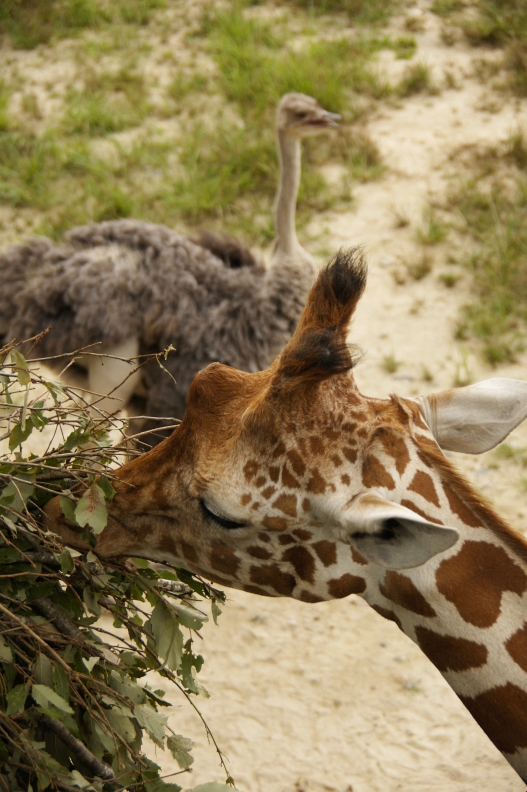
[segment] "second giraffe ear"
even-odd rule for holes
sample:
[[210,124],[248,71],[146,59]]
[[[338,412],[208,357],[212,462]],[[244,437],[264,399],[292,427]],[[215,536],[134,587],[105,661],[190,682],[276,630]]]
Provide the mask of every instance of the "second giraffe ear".
[[447,550],[455,544],[459,537],[457,530],[430,522],[404,506],[388,501],[373,491],[367,491],[355,497],[344,513],[339,521],[341,527],[340,534],[341,541],[355,545],[358,551],[368,560],[384,568],[395,569],[413,568],[422,565],[435,555]]
[[504,440],[510,432],[527,417],[527,382],[504,378],[495,378],[465,387],[445,391],[417,399],[428,425],[439,445],[442,449],[474,454],[479,454],[491,449]]

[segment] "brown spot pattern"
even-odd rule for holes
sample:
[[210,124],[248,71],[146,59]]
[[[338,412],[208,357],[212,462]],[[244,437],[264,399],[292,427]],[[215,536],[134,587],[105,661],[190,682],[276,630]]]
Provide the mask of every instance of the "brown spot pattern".
[[277,489],[277,488],[271,485],[262,490],[261,494],[265,499],[269,499],[270,498],[276,493]]
[[371,607],[380,615],[386,619],[394,622],[398,626],[401,631],[403,630],[402,625],[399,619],[394,612],[388,609],[378,605],[372,605]]
[[311,545],[322,562],[325,567],[329,566],[336,563],[337,559],[336,543],[325,540],[317,541]]
[[410,455],[406,443],[403,438],[397,436],[390,432],[391,433],[386,432],[379,435],[385,452],[394,459],[397,472],[401,475],[403,474],[410,460]]
[[388,472],[385,467],[375,456],[370,454],[366,459],[363,465],[362,472],[362,479],[364,486],[369,488],[378,486],[385,487],[390,490],[395,489],[395,483],[392,477]]
[[296,541],[295,537],[290,534],[283,534],[278,537],[279,544],[284,545],[296,543]]
[[290,516],[295,517],[297,516],[297,497],[294,495],[281,494],[272,504],[273,507],[277,509]]
[[259,467],[258,463],[252,460],[246,463],[243,469],[244,475],[247,482],[250,482],[254,477],[258,471]]
[[277,483],[279,479],[280,469],[279,467],[275,466],[271,466],[268,471],[270,479],[275,483]]
[[303,476],[306,470],[306,467],[301,456],[299,452],[293,449],[288,452],[287,456],[291,464],[292,468],[294,472],[297,476]]
[[258,534],[258,538],[262,541],[266,542],[267,543],[271,542],[271,537],[267,534],[263,532],[259,532]]
[[473,698],[459,696],[461,701],[497,748],[502,752],[512,754],[519,748],[527,748],[527,693],[522,689],[510,683],[495,687]]
[[335,467],[339,467],[343,464],[341,458],[337,455],[339,454],[332,454],[330,458]]
[[442,525],[441,521],[428,515],[421,509],[415,504],[411,501],[406,499],[401,500],[401,504],[407,508],[415,512],[426,520],[430,522]]
[[361,565],[366,565],[369,563],[366,558],[365,558],[360,554],[358,550],[352,546],[350,546],[350,548],[352,559],[355,563],[357,563]]
[[365,591],[366,587],[366,582],[364,578],[347,573],[339,578],[330,579],[327,584],[328,592],[332,598],[343,598],[353,593],[359,594]]
[[251,546],[246,549],[249,555],[255,558],[266,560],[270,559],[272,555],[270,551],[263,547],[258,545],[254,546]]
[[267,477],[262,475],[255,480],[255,486],[259,488],[263,486],[267,481]]
[[443,488],[448,500],[451,511],[461,519],[463,523],[471,527],[480,527],[481,523],[476,516],[465,504],[452,489],[448,484],[444,484]]
[[325,445],[319,437],[315,435],[309,438],[309,442],[311,450],[314,455],[323,455],[325,452]]
[[304,512],[309,512],[311,508],[310,500],[307,497],[303,499],[302,504],[302,508]]
[[300,488],[300,483],[293,475],[285,464],[282,470],[282,482],[285,486],[289,488],[296,489]]
[[252,593],[260,596],[264,596],[269,597],[274,596],[264,589],[248,584],[243,586],[243,590],[249,593]]
[[307,541],[312,538],[313,535],[312,532],[308,531],[304,529],[296,529],[292,531],[292,534],[300,540],[303,541]]
[[345,486],[349,486],[351,482],[350,476],[346,474],[342,474],[344,475],[341,475],[341,481]]
[[357,451],[353,448],[344,446],[341,450],[343,454],[347,461],[353,464],[356,462],[358,455]]
[[415,585],[412,580],[405,575],[390,570],[385,574],[384,584],[380,584],[379,589],[382,595],[396,604],[414,613],[427,617],[436,617],[436,612]]
[[413,479],[408,488],[408,489],[413,491],[420,495],[425,499],[433,504],[437,507],[440,505],[434,483],[430,475],[422,471],[417,471]]
[[224,543],[219,541],[213,541],[211,544],[210,562],[213,569],[228,575],[235,576],[241,562],[233,549]]
[[262,565],[250,567],[249,572],[251,581],[257,585],[270,587],[280,595],[285,596],[290,596],[296,584],[295,577],[291,574],[282,572],[277,564]]
[[502,594],[507,590],[520,595],[527,589],[527,577],[523,571],[508,555],[503,548],[484,542],[466,541],[457,554],[441,562],[436,573],[436,581],[439,592],[454,605],[463,619],[469,623],[481,628],[487,628],[493,625],[500,615]]
[[251,500],[252,496],[249,494],[245,494],[241,496],[240,502],[242,506],[245,506],[249,504]]
[[307,485],[308,492],[315,494],[324,494],[326,489],[327,484],[325,480],[321,475],[317,468],[315,468]]
[[526,672],[527,672],[527,621],[520,629],[509,638],[505,644],[506,649],[516,664]]
[[309,603],[318,603],[324,601],[320,596],[314,594],[304,589],[299,592],[299,599],[304,602]]
[[310,583],[314,583],[314,575],[316,567],[315,560],[307,548],[302,545],[297,545],[286,549],[282,556],[282,560],[291,563],[300,579]]
[[277,459],[282,457],[286,451],[286,447],[282,441],[280,441],[275,448],[272,454],[271,458],[276,460]]
[[181,542],[181,550],[183,555],[185,559],[191,562],[198,562],[198,555],[196,550],[193,545],[189,544],[185,542]]
[[466,639],[440,634],[420,626],[416,626],[415,631],[419,646],[439,671],[443,672],[450,671],[464,671],[468,669],[482,667],[487,662],[488,652],[485,645]]
[[266,515],[262,520],[263,525],[270,530],[275,531],[282,531],[286,529],[288,524],[286,518],[273,517]]

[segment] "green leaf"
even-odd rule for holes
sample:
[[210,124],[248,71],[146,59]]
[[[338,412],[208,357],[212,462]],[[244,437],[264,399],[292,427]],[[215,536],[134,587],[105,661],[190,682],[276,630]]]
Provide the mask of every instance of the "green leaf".
[[9,447],[10,451],[13,451],[27,439],[33,431],[34,427],[33,423],[30,421],[26,421],[24,428],[22,428],[22,423],[16,423],[11,431],[9,442]]
[[189,739],[177,734],[167,738],[167,746],[174,758],[178,763],[181,769],[187,770],[194,761],[194,759],[190,753],[195,744]]
[[70,695],[69,679],[62,665],[56,664],[53,670],[52,678],[55,691],[60,697],[66,701],[69,701]]
[[107,524],[107,511],[104,492],[95,482],[86,491],[79,501],[75,510],[75,519],[79,526],[83,527],[87,525],[91,526],[95,534],[101,533]]
[[180,622],[185,626],[191,629],[199,630],[203,624],[208,621],[208,617],[195,609],[181,603],[175,602],[171,600],[170,603],[170,607],[178,614]]
[[97,616],[101,616],[101,609],[96,596],[90,588],[86,587],[83,592],[83,597],[86,604],[90,612]]
[[28,386],[31,382],[30,374],[28,365],[26,360],[20,352],[14,351],[11,354],[13,362],[16,368],[17,375],[19,383],[23,386]]
[[61,711],[66,713],[73,714],[73,710],[67,702],[58,694],[46,685],[40,684],[33,684],[32,687],[31,694],[36,703],[42,707],[46,707],[51,704]]
[[63,514],[70,522],[75,523],[75,505],[68,497],[64,496],[60,496],[59,501],[61,509]]
[[102,489],[107,500],[112,500],[115,494],[115,490],[110,482],[106,476],[100,476],[98,483],[101,488]]
[[169,610],[160,599],[152,612],[151,621],[152,629],[156,642],[159,655],[163,659],[170,670],[177,670],[181,665],[183,646],[183,636],[179,627],[178,621],[174,613]]
[[23,710],[28,693],[28,686],[20,683],[9,691],[7,699],[7,709],[6,713],[8,716],[16,714]]
[[10,564],[21,560],[21,555],[17,548],[13,547],[5,547],[0,549],[0,564]]
[[165,736],[165,728],[167,721],[167,717],[158,713],[148,705],[135,705],[133,712],[135,717],[141,727],[145,728],[152,740],[162,746]]
[[16,511],[23,511],[28,499],[33,495],[34,490],[34,486],[33,482],[34,474],[18,474],[16,482],[12,481],[2,490],[2,501],[5,497],[14,496],[10,505]]
[[69,550],[65,547],[58,558],[61,566],[61,570],[63,574],[67,574],[74,571],[75,567],[74,561]]
[[217,627],[218,623],[218,617],[220,616],[222,612],[220,608],[218,606],[215,601],[212,601],[211,606],[211,611],[214,623]]
[[13,655],[11,647],[4,638],[0,634],[0,661],[9,662],[13,662]]

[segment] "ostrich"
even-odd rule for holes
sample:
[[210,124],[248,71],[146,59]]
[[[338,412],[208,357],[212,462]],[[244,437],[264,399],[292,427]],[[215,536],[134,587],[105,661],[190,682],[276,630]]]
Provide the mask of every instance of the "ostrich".
[[[42,236],[11,248],[0,257],[0,338],[29,338],[51,325],[39,348],[43,355],[59,355],[68,350],[102,342],[95,350],[130,360],[141,354],[157,352],[170,344],[177,350],[165,363],[176,384],[153,362],[132,375],[116,389],[131,369],[129,363],[90,356],[81,360],[88,373],[90,390],[103,395],[110,392],[125,405],[143,382],[147,392],[146,415],[184,417],[187,391],[197,371],[216,360],[252,372],[265,368],[290,338],[296,326],[315,273],[314,262],[297,240],[295,224],[296,201],[300,181],[301,139],[336,127],[340,116],[323,110],[314,98],[294,92],[283,96],[277,107],[276,126],[280,173],[274,213],[276,238],[269,268],[233,239],[205,231],[197,240],[185,237],[164,226],[133,220],[111,221],[72,229],[61,246]],[[98,403],[104,409],[116,410],[116,401]],[[148,440],[153,444],[161,439],[159,435]]]

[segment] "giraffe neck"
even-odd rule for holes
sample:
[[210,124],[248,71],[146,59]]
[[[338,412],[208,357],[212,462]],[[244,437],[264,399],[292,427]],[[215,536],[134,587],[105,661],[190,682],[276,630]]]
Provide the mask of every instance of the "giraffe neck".
[[[479,498],[466,481],[447,464],[442,471],[433,465],[434,453],[427,458],[426,453],[411,457],[401,479],[399,498],[402,504],[430,519],[457,528],[461,537],[451,550],[433,558],[420,568],[397,571],[375,571],[362,595],[374,609],[397,624],[423,651],[441,673],[491,740],[523,779],[527,783],[527,543],[508,528]],[[388,474],[395,461],[379,453]]]
[[298,138],[280,130],[277,132],[280,169],[280,179],[276,197],[274,214],[275,218],[276,244],[275,255],[294,256],[301,247],[297,238],[295,221],[297,196],[300,183],[301,165],[301,144]]

